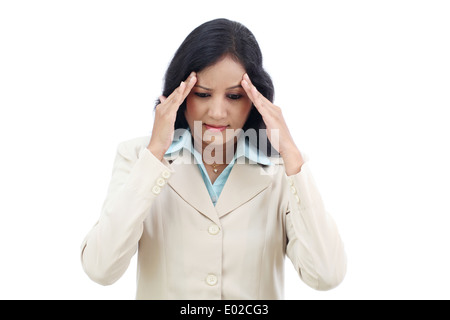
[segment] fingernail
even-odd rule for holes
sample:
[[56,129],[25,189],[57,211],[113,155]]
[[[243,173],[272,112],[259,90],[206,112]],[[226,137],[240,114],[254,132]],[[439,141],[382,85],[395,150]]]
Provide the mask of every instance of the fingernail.
[[246,80],[242,80],[242,82],[245,86],[249,86],[248,82]]
[[244,79],[245,78],[249,80],[249,77],[247,73],[245,73],[244,75]]

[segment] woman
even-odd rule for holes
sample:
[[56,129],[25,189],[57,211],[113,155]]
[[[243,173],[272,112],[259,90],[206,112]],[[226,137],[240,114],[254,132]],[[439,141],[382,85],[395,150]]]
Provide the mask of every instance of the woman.
[[327,290],[336,286],[343,280],[346,270],[346,258],[342,242],[335,224],[326,211],[305,160],[293,141],[279,107],[272,104],[274,91],[271,79],[263,69],[260,49],[252,33],[241,24],[224,19],[216,19],[203,24],[191,32],[174,55],[166,73],[163,93],[156,105],[152,135],[119,143],[109,188],[100,218],[82,244],[82,266],[91,279],[103,285],[113,284],[125,272],[133,255],[138,251],[137,299],[283,299],[284,255],[289,257],[302,280],[316,290]]

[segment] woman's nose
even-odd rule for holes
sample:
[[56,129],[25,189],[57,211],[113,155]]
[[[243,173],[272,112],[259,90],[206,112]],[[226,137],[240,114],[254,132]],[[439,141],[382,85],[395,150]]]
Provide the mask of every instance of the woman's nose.
[[218,120],[223,119],[227,117],[227,110],[226,103],[221,99],[216,99],[218,100],[211,101],[208,112],[208,116],[214,119]]

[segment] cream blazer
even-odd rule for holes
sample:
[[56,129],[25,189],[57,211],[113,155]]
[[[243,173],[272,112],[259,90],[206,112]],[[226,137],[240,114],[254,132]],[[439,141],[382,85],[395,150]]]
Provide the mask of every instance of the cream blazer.
[[281,159],[269,158],[275,164],[268,166],[245,163],[235,163],[216,205],[213,205],[197,165],[193,161],[188,151],[160,161],[146,148],[150,140],[149,136],[122,142],[118,146],[110,183],[99,219],[82,243],[81,250],[82,267],[92,280],[103,285],[110,285],[120,278],[126,270],[134,254],[138,252],[137,288],[136,299],[284,299],[284,262],[287,255],[303,282],[316,290],[326,290],[336,287],[343,279],[346,272],[346,257],[342,240],[334,221],[326,211],[320,195],[306,161],[298,175],[287,176]]

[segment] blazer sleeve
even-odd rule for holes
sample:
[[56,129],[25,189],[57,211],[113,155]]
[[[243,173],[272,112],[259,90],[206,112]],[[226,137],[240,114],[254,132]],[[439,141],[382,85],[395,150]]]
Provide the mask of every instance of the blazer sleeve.
[[165,186],[173,170],[169,168],[166,160],[160,161],[146,148],[137,151],[124,141],[118,145],[116,157],[113,166],[113,170],[106,198],[104,201],[99,219],[82,243],[81,250],[81,261],[84,270],[93,281],[103,285],[110,285],[119,279],[127,269],[132,257],[136,253],[138,244],[143,231],[143,223],[149,211],[154,200]]
[[334,288],[342,282],[346,273],[347,261],[343,243],[340,236],[335,222],[325,209],[323,202],[311,173],[308,162],[302,165],[301,171],[297,174],[286,177],[289,190],[288,214],[286,216],[286,224],[287,244],[286,251],[287,255],[292,262],[300,277],[307,285],[317,290],[328,290]]

